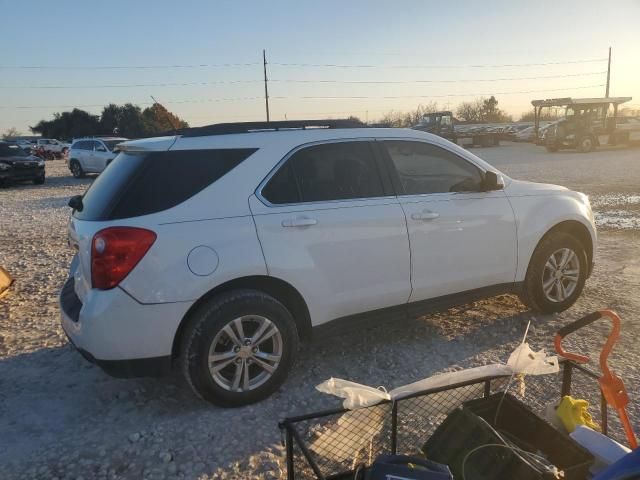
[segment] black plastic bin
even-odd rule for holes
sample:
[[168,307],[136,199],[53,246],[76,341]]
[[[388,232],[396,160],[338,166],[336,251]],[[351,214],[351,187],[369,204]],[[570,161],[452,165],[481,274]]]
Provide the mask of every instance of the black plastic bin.
[[[506,443],[536,456],[499,447],[484,447],[469,455],[465,467],[465,480],[514,479],[522,480],[555,479],[553,473],[544,465],[552,465],[563,471],[567,480],[582,480],[586,478],[594,457],[569,437],[532,412],[530,408],[509,394],[498,393],[487,397],[465,402],[462,408],[455,411],[440,425],[426,443],[423,450],[429,459],[449,465],[456,478],[461,478],[462,463],[469,452],[482,445]],[[544,457],[547,463],[541,461],[536,457]],[[500,409],[496,420],[496,412],[500,404]]]

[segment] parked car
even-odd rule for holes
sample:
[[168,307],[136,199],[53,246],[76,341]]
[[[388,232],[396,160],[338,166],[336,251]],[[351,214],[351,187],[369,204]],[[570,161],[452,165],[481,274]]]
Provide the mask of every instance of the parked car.
[[25,152],[30,153],[34,147],[35,143],[32,141],[24,139],[19,139],[15,141]]
[[36,140],[31,149],[38,149],[40,148],[46,152],[50,152],[54,157],[59,158],[66,156],[69,150],[69,144],[60,141],[55,139],[40,138]]
[[0,141],[0,186],[14,182],[25,181],[31,181],[35,184],[43,184],[45,181],[45,162],[26,153],[18,144]]
[[76,253],[60,297],[62,327],[83,356],[115,376],[158,375],[178,364],[196,394],[217,405],[236,406],[264,399],[281,385],[294,361],[300,341],[308,341],[314,328],[330,330],[343,321],[368,322],[381,317],[416,316],[505,292],[518,293],[525,304],[538,312],[562,312],[578,298],[591,271],[597,235],[588,196],[558,186],[513,180],[468,151],[440,137],[411,129],[348,128],[353,124],[343,121],[224,124],[185,130],[182,135],[126,142],[109,168],[95,180],[84,195],[70,199],[69,240]]
[[114,137],[102,137],[98,138],[91,138],[75,139],[71,147],[67,160],[67,164],[74,177],[79,178],[83,177],[87,173],[101,173],[117,155],[117,145],[127,140],[126,138]]

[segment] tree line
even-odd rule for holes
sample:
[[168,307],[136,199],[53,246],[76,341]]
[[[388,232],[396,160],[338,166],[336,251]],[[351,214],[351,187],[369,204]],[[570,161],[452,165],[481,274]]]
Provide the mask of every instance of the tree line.
[[104,107],[101,115],[93,115],[86,111],[76,108],[70,111],[54,114],[53,119],[40,121],[29,129],[35,134],[39,134],[46,138],[69,139],[86,136],[101,135],[115,135],[130,138],[138,138],[154,136],[179,128],[187,128],[189,124],[157,102],[143,110],[137,105],[128,103],[123,105],[110,104]]

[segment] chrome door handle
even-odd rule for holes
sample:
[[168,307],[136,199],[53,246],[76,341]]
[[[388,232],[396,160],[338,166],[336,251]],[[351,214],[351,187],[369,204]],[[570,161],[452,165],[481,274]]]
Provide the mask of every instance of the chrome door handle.
[[282,227],[303,227],[316,225],[318,223],[316,219],[305,217],[298,217],[300,218],[288,219],[282,221]]
[[431,220],[436,219],[440,216],[439,213],[434,212],[430,211],[424,211],[419,213],[415,213],[411,215],[411,218],[415,220]]

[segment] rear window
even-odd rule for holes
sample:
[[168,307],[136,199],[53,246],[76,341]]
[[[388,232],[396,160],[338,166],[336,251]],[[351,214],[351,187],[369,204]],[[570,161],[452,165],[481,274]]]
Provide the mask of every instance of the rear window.
[[120,219],[156,213],[178,205],[213,183],[254,153],[258,149],[220,149],[216,150],[193,150],[134,153],[122,151],[93,183],[83,196],[83,210],[75,212],[74,216],[80,220],[99,221]]

